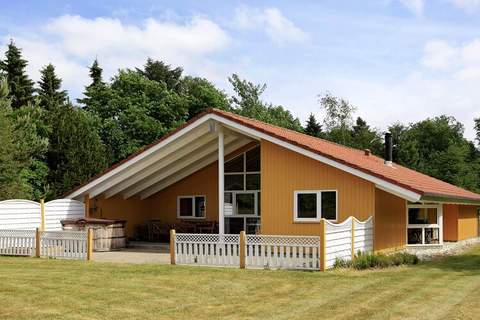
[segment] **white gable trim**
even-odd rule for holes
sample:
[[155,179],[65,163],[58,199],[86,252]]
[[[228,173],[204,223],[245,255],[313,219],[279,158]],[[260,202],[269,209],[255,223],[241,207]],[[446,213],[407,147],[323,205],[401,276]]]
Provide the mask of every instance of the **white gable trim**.
[[232,130],[248,136],[252,138],[261,139],[274,143],[283,147],[344,171],[371,182],[378,188],[403,198],[409,201],[416,202],[420,200],[421,195],[417,193],[384,180],[326,157],[320,155],[300,147],[264,133],[260,131],[238,123],[234,121],[213,113],[208,113],[170,136],[152,147],[148,149],[96,179],[67,195],[65,198],[75,198],[87,193],[93,188],[113,177],[138,161],[154,153],[158,150],[203,124],[212,119],[225,125]]
[[138,161],[147,157],[177,139],[208,121],[211,117],[207,114],[176,132],[162,141],[148,149],[135,156],[129,160],[87,184],[72,192],[65,196],[64,198],[72,199],[80,196],[83,194],[85,194],[94,187],[114,176],[134,164]]
[[326,157],[322,156],[310,151],[264,133],[220,116],[212,113],[212,118],[217,121],[221,122],[235,130],[243,131],[252,136],[256,136],[261,139],[274,143],[292,151],[296,152],[321,162],[339,169],[371,182],[381,189],[399,196],[409,201],[415,202],[421,199],[421,195],[410,190],[406,189],[377,177],[366,173],[360,170],[348,166]]

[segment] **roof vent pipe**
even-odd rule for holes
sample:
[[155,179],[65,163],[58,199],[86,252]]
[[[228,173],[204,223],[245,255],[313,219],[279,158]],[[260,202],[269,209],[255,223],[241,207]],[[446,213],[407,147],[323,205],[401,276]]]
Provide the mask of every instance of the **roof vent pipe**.
[[389,166],[392,166],[393,156],[393,147],[392,136],[390,132],[386,132],[385,135],[385,164]]

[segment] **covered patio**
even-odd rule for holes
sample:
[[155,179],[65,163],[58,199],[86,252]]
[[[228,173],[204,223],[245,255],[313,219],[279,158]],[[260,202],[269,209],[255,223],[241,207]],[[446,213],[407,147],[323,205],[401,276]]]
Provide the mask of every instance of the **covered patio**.
[[226,123],[216,121],[215,114],[187,123],[187,125],[133,155],[111,168],[106,172],[70,193],[67,197],[85,201],[88,217],[97,218],[126,220],[126,234],[129,239],[142,241],[167,242],[170,228],[183,233],[239,233],[242,229],[252,234],[260,231],[260,154],[259,139]]

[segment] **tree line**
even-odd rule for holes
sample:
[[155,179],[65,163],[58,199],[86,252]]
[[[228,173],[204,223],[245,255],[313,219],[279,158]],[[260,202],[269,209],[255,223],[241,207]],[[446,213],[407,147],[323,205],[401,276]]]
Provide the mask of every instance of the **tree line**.
[[[0,65],[0,199],[19,198],[35,199],[60,197],[67,191],[179,126],[207,108],[214,107],[359,149],[369,149],[376,155],[383,155],[383,133],[367,124],[361,117],[354,119],[356,108],[346,100],[335,96],[328,92],[319,96],[319,106],[325,113],[324,120],[318,121],[312,113],[304,125],[283,106],[265,102],[261,97],[267,85],[253,83],[234,74],[229,78],[234,94],[229,96],[205,78],[186,75],[181,67],[173,67],[161,61],[148,58],[144,66],[133,69],[120,69],[110,80],[105,80],[100,63],[95,59],[89,69],[90,83],[85,87],[82,98],[71,101],[51,63],[40,69],[41,77],[35,84],[26,73],[27,61],[22,55],[21,49],[11,40]],[[387,129],[393,133],[395,162],[474,191],[480,190],[480,152],[474,143],[464,138],[464,126],[454,118],[444,115],[409,124],[394,123]],[[480,141],[480,119],[475,119],[475,128]]]

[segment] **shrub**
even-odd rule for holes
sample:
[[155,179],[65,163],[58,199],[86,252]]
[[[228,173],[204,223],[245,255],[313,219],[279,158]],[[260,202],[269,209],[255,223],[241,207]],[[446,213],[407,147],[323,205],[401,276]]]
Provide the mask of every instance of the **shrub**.
[[388,255],[380,253],[376,254],[372,253],[368,253],[358,252],[354,259],[349,261],[342,259],[337,258],[334,264],[334,268],[353,268],[359,270],[363,270],[371,268],[387,268],[392,266],[409,265],[417,264],[419,260],[416,255],[405,252],[398,252]]

